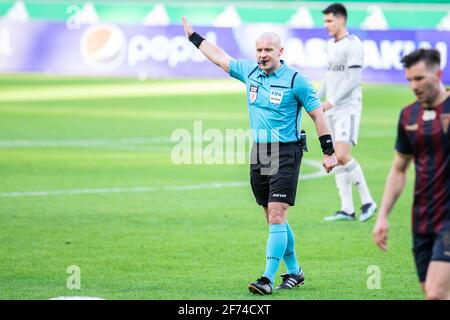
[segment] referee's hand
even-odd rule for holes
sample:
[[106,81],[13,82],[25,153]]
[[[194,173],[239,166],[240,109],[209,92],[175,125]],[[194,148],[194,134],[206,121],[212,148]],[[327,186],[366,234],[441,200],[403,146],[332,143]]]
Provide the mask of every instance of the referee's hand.
[[182,20],[184,31],[187,37],[191,36],[194,32],[192,25],[188,22],[186,17],[184,16],[183,15]]
[[324,154],[323,159],[323,166],[325,169],[328,174],[335,166],[336,166],[338,162],[336,157],[334,153],[331,156]]

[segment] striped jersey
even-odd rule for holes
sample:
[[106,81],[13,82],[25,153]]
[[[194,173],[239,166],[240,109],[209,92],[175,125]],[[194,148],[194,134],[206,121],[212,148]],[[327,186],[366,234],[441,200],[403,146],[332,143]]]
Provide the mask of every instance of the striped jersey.
[[415,179],[414,198],[412,212],[412,222],[413,232],[417,234],[424,234],[437,233],[444,228],[450,228],[450,166],[449,143],[450,135],[449,131],[450,115],[450,96],[445,102],[433,109],[425,109],[417,101],[402,110],[398,125],[398,134],[395,148],[400,153],[413,156],[415,165]]

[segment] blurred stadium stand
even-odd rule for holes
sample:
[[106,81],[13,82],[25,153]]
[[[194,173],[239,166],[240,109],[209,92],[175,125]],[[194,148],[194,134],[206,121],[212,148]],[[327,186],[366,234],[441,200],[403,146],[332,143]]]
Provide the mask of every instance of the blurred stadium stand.
[[[182,16],[187,16],[197,29],[210,40],[220,45],[235,58],[254,58],[254,38],[263,31],[272,30],[278,32],[284,40],[285,50],[284,58],[291,65],[300,69],[313,79],[321,79],[325,65],[324,49],[329,37],[323,28],[322,11],[331,2],[313,1],[108,1],[22,1],[0,0],[0,73],[28,72],[73,75],[136,76],[144,78],[201,77],[223,77],[227,75],[206,60],[187,40],[180,25]],[[344,1],[349,11],[348,29],[362,39],[365,50],[365,81],[382,82],[403,82],[404,78],[400,58],[418,47],[434,47],[441,51],[445,82],[450,82],[450,4],[449,0],[435,0],[424,2],[415,0],[390,2],[360,1]]]
[[[186,15],[197,25],[233,27],[243,24],[264,22],[282,24],[289,24],[296,27],[311,28],[322,26],[322,16],[321,11],[330,2],[316,1],[192,1],[104,1],[10,1],[0,0],[0,16],[4,19],[24,21],[28,20],[65,21],[75,12],[74,7],[78,7],[86,22],[106,22],[153,25],[180,24],[181,16]],[[400,29],[427,29],[450,30],[450,0],[433,0],[425,2],[417,0],[405,0],[388,2],[380,1],[359,1],[345,1],[351,13],[349,17],[349,27],[373,30]]]

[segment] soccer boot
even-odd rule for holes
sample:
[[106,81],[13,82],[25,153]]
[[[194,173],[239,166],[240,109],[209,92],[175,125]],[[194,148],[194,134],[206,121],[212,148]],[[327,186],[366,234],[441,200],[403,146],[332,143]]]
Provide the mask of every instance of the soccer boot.
[[364,222],[371,218],[375,213],[377,209],[377,205],[374,203],[368,203],[361,206],[360,220],[362,222]]
[[273,289],[272,288],[270,280],[266,277],[263,276],[254,282],[250,283],[248,286],[248,288],[252,293],[261,295],[265,295],[272,294]]
[[281,276],[283,280],[281,284],[275,289],[291,289],[300,285],[301,284],[303,284],[305,279],[304,276],[303,272],[299,273],[301,274],[288,274],[286,273],[281,275]]
[[341,221],[339,220],[348,221],[354,221],[355,219],[355,213],[349,214],[343,211],[338,211],[333,214],[333,215],[325,217],[324,220],[327,221]]

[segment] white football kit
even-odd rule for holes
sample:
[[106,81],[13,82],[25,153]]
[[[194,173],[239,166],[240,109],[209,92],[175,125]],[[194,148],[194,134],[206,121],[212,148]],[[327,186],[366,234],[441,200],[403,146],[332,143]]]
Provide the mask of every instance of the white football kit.
[[319,96],[325,96],[327,101],[335,105],[325,113],[334,141],[339,141],[349,143],[356,145],[358,138],[359,127],[362,108],[361,76],[364,59],[364,51],[362,43],[359,38],[350,34],[338,41],[331,39],[327,44],[327,69],[325,80],[319,92]]

